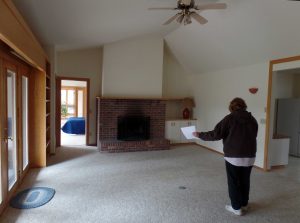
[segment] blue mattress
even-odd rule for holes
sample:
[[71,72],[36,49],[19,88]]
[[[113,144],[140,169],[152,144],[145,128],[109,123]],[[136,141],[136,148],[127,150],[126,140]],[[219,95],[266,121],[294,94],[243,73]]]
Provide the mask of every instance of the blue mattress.
[[61,128],[64,133],[73,134],[85,134],[85,118],[81,117],[70,117],[72,118],[68,118],[67,122],[64,124],[62,128]]

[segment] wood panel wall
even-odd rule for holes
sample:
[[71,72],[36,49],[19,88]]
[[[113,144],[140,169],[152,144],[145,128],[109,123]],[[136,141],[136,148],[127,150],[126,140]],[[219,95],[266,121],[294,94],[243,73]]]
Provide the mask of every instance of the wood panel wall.
[[33,69],[30,75],[29,82],[29,153],[30,167],[45,167],[46,165],[46,104],[46,73],[42,71],[36,70],[38,69]]
[[8,45],[24,58],[32,65],[37,68],[41,70],[45,70],[46,62],[48,59],[44,51],[32,32],[31,32],[29,27],[26,24],[24,20],[16,8],[13,4],[11,0],[0,0],[0,39]]

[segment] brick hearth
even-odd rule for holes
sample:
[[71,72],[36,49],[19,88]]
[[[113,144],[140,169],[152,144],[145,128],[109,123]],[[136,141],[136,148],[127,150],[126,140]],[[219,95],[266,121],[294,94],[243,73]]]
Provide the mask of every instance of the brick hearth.
[[[123,99],[101,98],[97,98],[97,144],[99,151],[114,152],[144,151],[155,150],[163,150],[171,148],[169,140],[165,139],[165,118],[166,104],[164,100],[156,99]],[[150,140],[130,141],[123,141],[117,140],[117,117],[126,115],[131,116],[137,116],[141,115],[150,117]]]

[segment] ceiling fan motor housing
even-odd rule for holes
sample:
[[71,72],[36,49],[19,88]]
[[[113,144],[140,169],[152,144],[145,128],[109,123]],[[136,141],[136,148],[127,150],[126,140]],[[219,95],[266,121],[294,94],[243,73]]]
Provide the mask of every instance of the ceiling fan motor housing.
[[189,4],[186,4],[185,1],[181,0],[178,0],[177,4],[177,8],[181,10],[190,9],[190,8],[194,8],[195,4],[194,0],[191,0]]
[[175,8],[170,7],[154,8],[148,8],[152,10],[154,9],[157,10],[181,10],[164,23],[164,25],[170,24],[171,22],[175,20],[179,23],[181,24],[183,21],[185,26],[186,25],[192,23],[191,17],[201,24],[205,24],[209,21],[202,16],[200,15],[195,11],[199,10],[204,11],[202,10],[217,9],[225,9],[227,4],[223,3],[215,3],[200,5],[195,5],[195,1],[193,0],[178,0],[177,3],[177,7]]

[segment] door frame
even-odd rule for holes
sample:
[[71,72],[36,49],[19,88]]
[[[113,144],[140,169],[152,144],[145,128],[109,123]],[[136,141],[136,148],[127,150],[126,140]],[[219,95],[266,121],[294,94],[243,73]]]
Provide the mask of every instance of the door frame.
[[294,57],[280,58],[282,59],[271,60],[269,63],[269,69],[268,88],[267,104],[266,111],[266,121],[265,138],[264,157],[264,170],[267,171],[269,170],[269,149],[268,149],[270,141],[270,131],[270,125],[271,119],[270,121],[271,111],[271,107],[272,89],[273,71],[275,65],[284,63],[291,62],[300,61],[300,56],[292,56]]
[[[19,77],[17,65],[9,61],[4,61],[3,66],[4,69],[3,72],[5,82],[4,83],[4,103],[3,103],[5,111],[4,114],[4,118],[5,122],[4,127],[4,137],[5,137],[9,136],[7,132],[9,127],[7,122],[8,116],[8,100],[7,98],[8,86],[7,82],[8,72],[9,71],[15,72],[14,85],[14,89],[13,89],[15,96],[14,94],[15,118],[15,127],[15,135],[12,134],[13,137],[15,137],[15,142],[16,158],[15,163],[16,161],[16,180],[13,185],[11,189],[7,188],[8,192],[8,193],[17,185],[19,176],[20,165],[19,160],[20,160],[19,156],[20,152],[20,141],[21,135],[19,135],[20,125],[20,109],[19,104],[20,98],[18,97],[18,93],[17,89],[19,89],[19,86],[18,81]],[[5,157],[8,157],[8,138],[6,138],[5,148]],[[8,162],[9,158],[8,158],[6,164],[8,164]]]
[[71,77],[57,76],[56,79],[56,121],[55,119],[56,126],[55,130],[56,134],[56,147],[62,146],[61,145],[61,127],[60,129],[61,123],[61,84],[62,80],[79,81],[83,81],[87,83],[86,88],[86,121],[85,125],[86,133],[86,145],[89,145],[89,118],[90,96],[89,98],[90,92],[90,79],[88,78],[81,78]]
[[[2,201],[0,205],[0,214],[6,207],[9,200],[13,195],[17,188],[21,183],[29,169],[29,164],[23,171],[23,165],[22,161],[23,155],[22,138],[23,140],[22,129],[22,105],[21,107],[22,99],[21,97],[22,93],[20,87],[22,76],[27,76],[29,80],[31,70],[30,66],[13,55],[10,55],[9,49],[0,42],[0,104],[4,105],[0,110],[0,143],[1,163],[0,161],[1,169],[0,175],[1,179],[1,184]],[[7,102],[7,85],[6,72],[8,68],[16,73],[15,77],[16,109],[16,152],[17,157],[16,161],[17,175],[17,179],[13,187],[9,191],[8,184],[8,151],[7,144],[4,139],[6,135],[4,131],[7,126],[5,118],[7,117],[7,110],[6,106]]]

